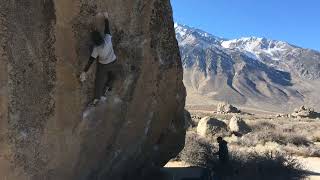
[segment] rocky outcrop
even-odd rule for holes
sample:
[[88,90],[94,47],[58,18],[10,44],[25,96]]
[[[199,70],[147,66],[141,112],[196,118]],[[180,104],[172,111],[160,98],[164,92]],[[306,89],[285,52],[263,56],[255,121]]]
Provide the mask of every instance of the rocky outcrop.
[[230,104],[226,103],[219,103],[217,106],[217,112],[220,113],[240,113],[240,110]]
[[320,113],[315,112],[314,109],[303,106],[299,107],[301,108],[296,108],[292,114],[291,115],[292,117],[297,118],[312,118],[317,119],[315,118],[320,118]]
[[[11,1],[1,0],[0,11],[0,155],[0,171],[1,179],[16,180],[55,180],[128,179],[151,167],[164,165],[168,160],[178,154],[184,144],[185,126],[184,117],[185,89],[182,82],[183,72],[174,30],[171,6],[169,0],[135,0],[129,1],[103,0],[81,0],[77,1],[65,0],[55,0]],[[109,12],[115,50],[118,59],[117,64],[123,70],[117,72],[111,93],[106,101],[94,109],[85,109],[87,103],[93,98],[94,67],[90,72],[88,82],[80,84],[78,77],[88,58],[90,45],[89,34],[93,22],[92,18],[97,12],[106,10]]]
[[250,128],[242,118],[235,116],[233,116],[230,121],[229,124],[229,130],[237,135],[242,135],[247,133],[251,131],[251,129]]
[[218,134],[222,132],[226,132],[227,128],[227,125],[222,121],[209,117],[203,117],[199,122],[197,128],[197,134],[201,136],[202,137],[209,137]]
[[195,127],[196,125],[191,116],[190,111],[189,113],[186,109],[184,113],[185,119],[185,127],[186,129]]

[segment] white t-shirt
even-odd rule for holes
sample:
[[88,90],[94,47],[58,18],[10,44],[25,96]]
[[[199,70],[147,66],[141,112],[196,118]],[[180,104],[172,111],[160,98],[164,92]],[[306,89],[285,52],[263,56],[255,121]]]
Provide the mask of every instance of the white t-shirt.
[[102,64],[108,64],[116,60],[116,55],[114,53],[112,42],[112,36],[108,34],[106,34],[104,40],[104,44],[103,44],[99,46],[95,46],[91,55],[91,57],[95,58],[99,57],[99,62]]

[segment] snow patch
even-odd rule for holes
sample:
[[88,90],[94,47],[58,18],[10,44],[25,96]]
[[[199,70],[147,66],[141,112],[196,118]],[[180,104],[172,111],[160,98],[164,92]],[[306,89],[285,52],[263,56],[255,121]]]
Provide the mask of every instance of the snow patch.
[[248,57],[252,59],[259,60],[260,60],[259,56],[256,54],[252,52],[246,51],[244,51],[244,54]]

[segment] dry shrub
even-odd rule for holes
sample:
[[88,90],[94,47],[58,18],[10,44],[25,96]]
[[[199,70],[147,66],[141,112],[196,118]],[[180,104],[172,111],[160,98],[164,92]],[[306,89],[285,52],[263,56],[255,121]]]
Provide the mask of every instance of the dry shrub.
[[283,150],[289,154],[297,156],[310,157],[320,157],[320,148],[314,145],[308,146],[298,146],[298,147],[292,144],[290,144],[283,147]]
[[289,179],[303,179],[306,177],[306,173],[303,168],[296,159],[284,155],[279,153],[268,153],[264,154],[252,153],[247,154],[241,153],[233,153],[231,162],[233,170],[233,174],[231,179],[237,179],[241,180],[250,179],[257,179],[261,180],[274,179],[278,180]]
[[285,141],[284,144],[294,144],[296,146],[310,146],[312,144],[307,138],[300,135],[289,134],[287,133],[282,135],[285,137]]
[[312,141],[315,142],[320,142],[320,134],[319,130],[313,134],[311,138]]
[[276,129],[276,125],[272,123],[265,121],[261,121],[263,122],[259,122],[252,124],[254,125],[251,125],[252,130],[256,132],[261,131],[261,130],[268,131]]
[[201,138],[195,133],[188,133],[186,137],[185,146],[178,156],[179,159],[194,165],[204,167],[208,164],[207,160],[212,159],[208,156],[212,156],[212,146],[205,140]]
[[[229,179],[245,180],[250,179],[260,179],[258,180],[271,179],[279,180],[288,179],[303,179],[306,177],[306,173],[298,162],[294,159],[288,156],[278,153],[269,153],[263,154],[242,152],[238,150],[229,149],[230,151],[230,160],[229,164],[225,170],[223,174]],[[194,134],[187,135],[186,143],[185,147],[179,156],[181,161],[182,160],[193,165],[205,167],[213,170],[214,174],[220,174],[219,171],[220,169],[219,162],[216,156],[213,156],[212,151],[216,148],[211,144],[201,139]]]
[[252,133],[250,133],[244,136],[239,140],[238,144],[241,145],[249,147],[251,146],[255,146],[259,144],[263,145],[267,142],[275,142],[281,145],[284,145],[293,144],[297,146],[308,146],[312,144],[307,138],[300,135],[295,134],[291,133],[286,133],[280,132],[273,130],[274,131],[265,130],[267,131],[259,130],[261,131],[256,131]]
[[305,136],[295,133],[298,129],[301,131],[301,127],[297,128],[297,126],[289,124],[276,126],[276,124],[265,121],[261,121],[263,122],[258,122],[252,125],[252,129],[254,129],[254,134],[256,134],[252,136],[261,140],[257,142],[264,144],[266,142],[276,142],[282,145],[291,144],[289,143],[299,146],[301,145],[306,146],[310,145],[310,142]]
[[313,136],[312,139],[313,142],[320,142],[320,136]]

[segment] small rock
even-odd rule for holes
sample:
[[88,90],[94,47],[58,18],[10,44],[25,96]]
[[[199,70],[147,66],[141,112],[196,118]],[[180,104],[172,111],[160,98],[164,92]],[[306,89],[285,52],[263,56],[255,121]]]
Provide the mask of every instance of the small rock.
[[289,114],[278,114],[274,117],[279,118],[288,118],[289,116]]

